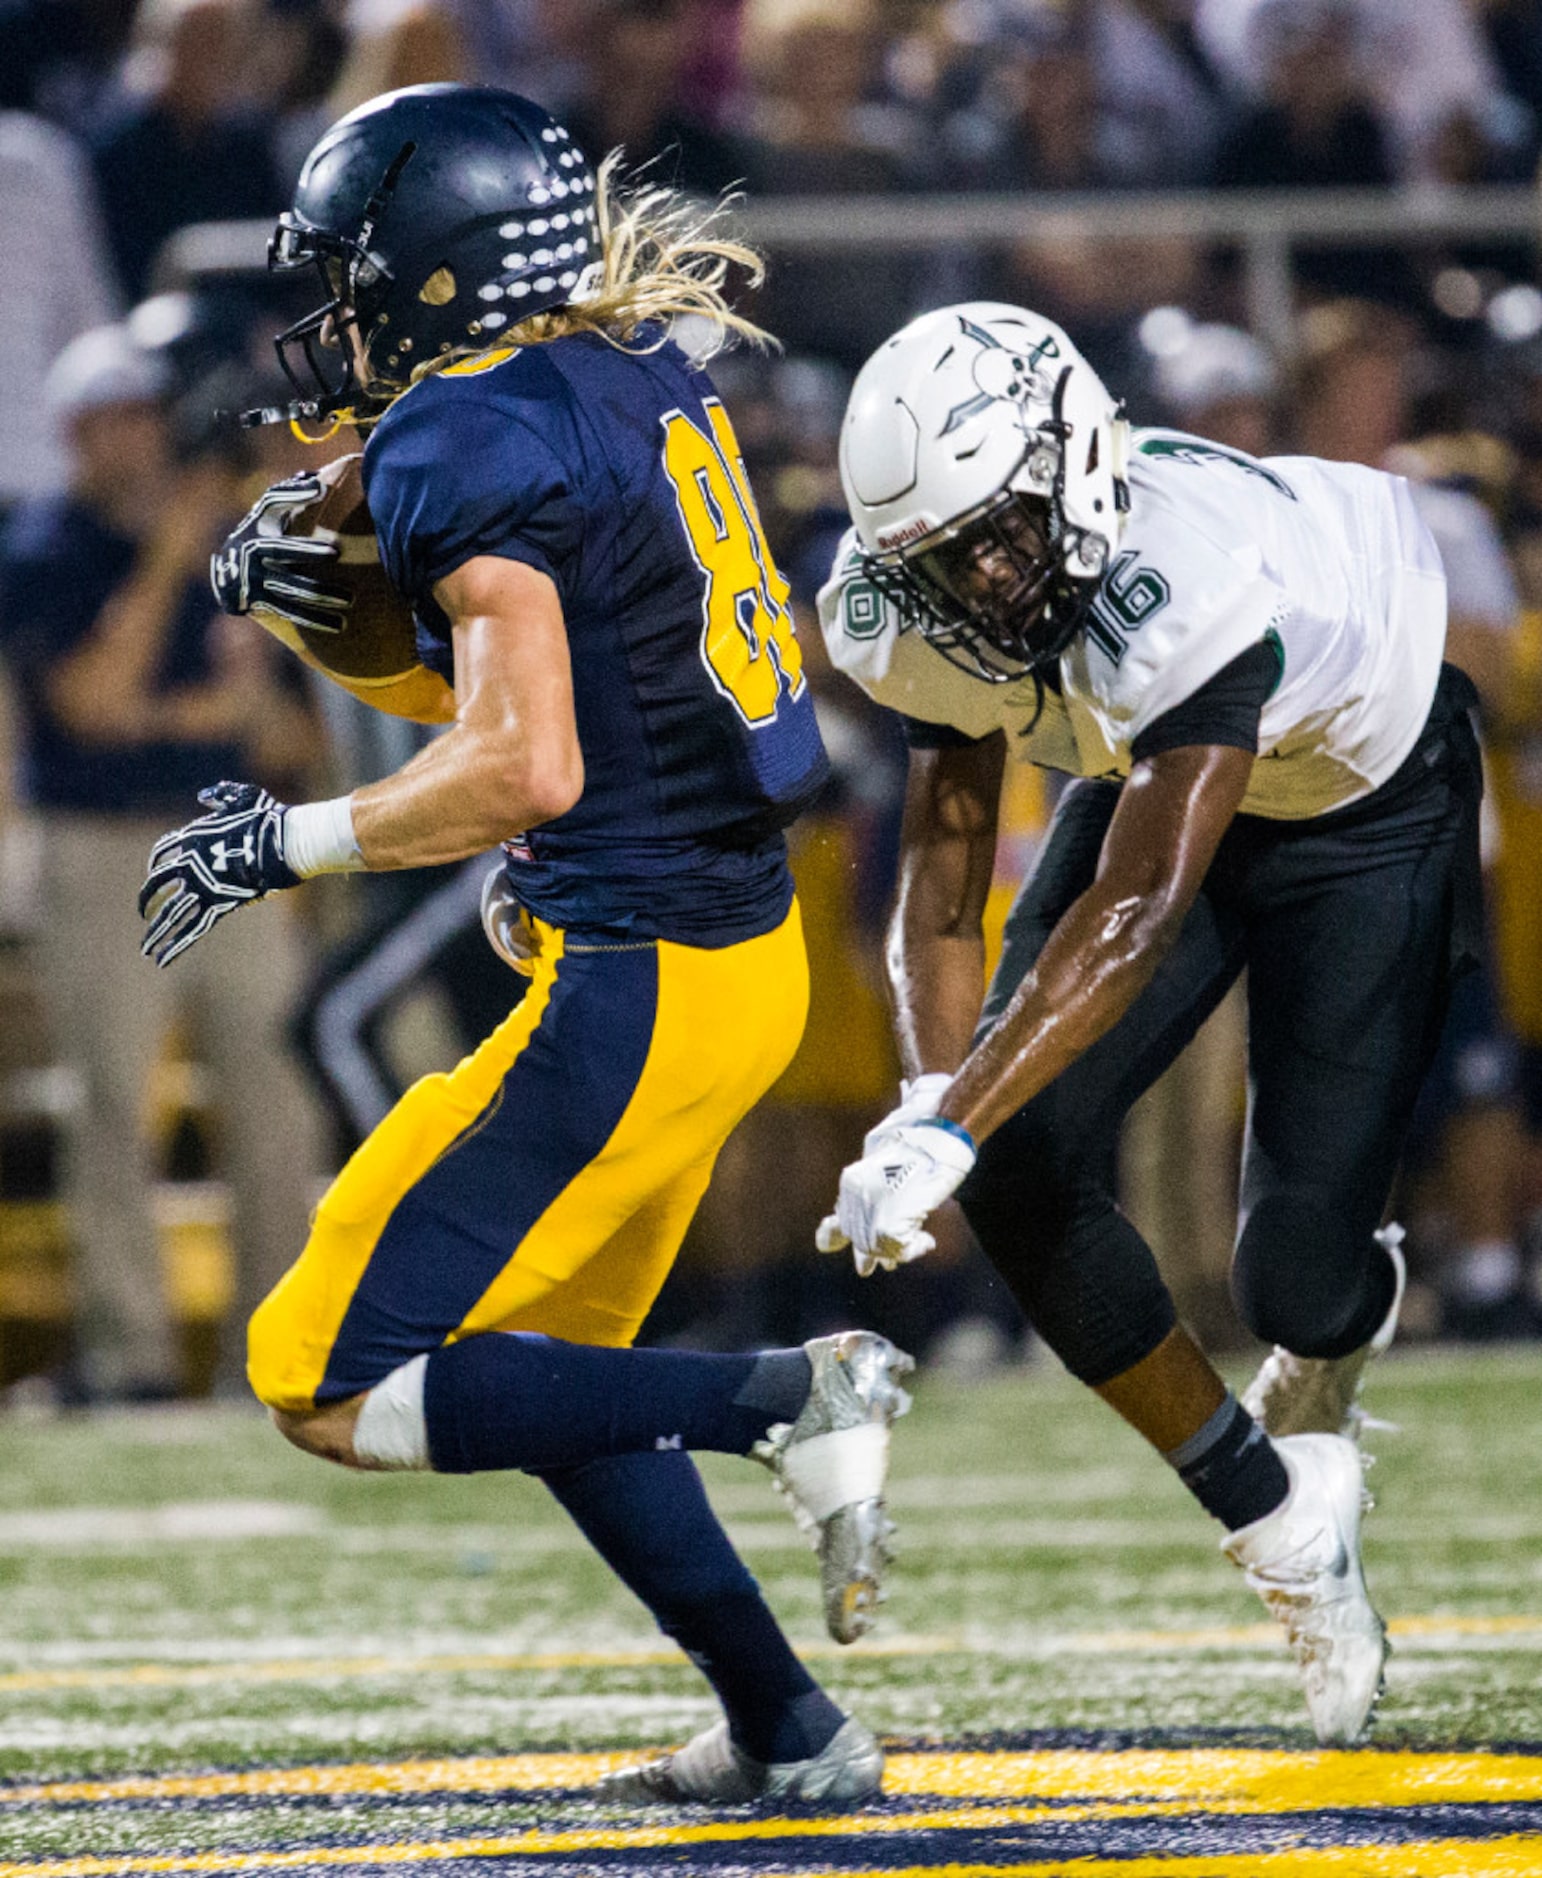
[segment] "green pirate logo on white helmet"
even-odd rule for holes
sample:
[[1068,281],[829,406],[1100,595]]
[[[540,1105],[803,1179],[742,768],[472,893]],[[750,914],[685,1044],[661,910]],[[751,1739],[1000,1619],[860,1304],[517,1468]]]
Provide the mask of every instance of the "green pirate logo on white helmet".
[[1053,384],[1036,371],[1041,359],[1058,360],[1061,348],[1053,334],[1046,333],[1026,355],[1013,351],[987,329],[964,318],[960,321],[966,333],[981,348],[971,364],[976,393],[952,408],[942,429],[945,436],[999,400],[1022,405],[1032,396],[1048,403],[1053,394]]

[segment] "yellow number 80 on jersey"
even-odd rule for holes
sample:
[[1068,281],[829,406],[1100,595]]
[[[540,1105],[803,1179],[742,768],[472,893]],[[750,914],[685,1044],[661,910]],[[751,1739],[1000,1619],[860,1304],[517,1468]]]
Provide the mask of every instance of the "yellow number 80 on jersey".
[[702,657],[716,684],[752,728],[774,721],[783,691],[796,698],[804,688],[802,657],[788,604],[789,586],[772,561],[730,420],[718,399],[704,401],[711,435],[678,409],[664,417],[663,467],[675,491],[681,519],[692,553],[704,577]]

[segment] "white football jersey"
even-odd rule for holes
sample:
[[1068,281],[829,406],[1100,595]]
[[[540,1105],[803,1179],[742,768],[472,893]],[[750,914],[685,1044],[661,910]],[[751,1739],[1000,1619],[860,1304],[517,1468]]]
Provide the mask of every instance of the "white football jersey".
[[1350,803],[1387,781],[1414,745],[1433,701],[1444,646],[1446,598],[1440,555],[1403,479],[1365,468],[1302,457],[1258,460],[1180,432],[1137,431],[1130,466],[1131,511],[1085,628],[1060,660],[1061,695],[1047,691],[1038,723],[1033,679],[994,685],[958,669],[914,631],[903,630],[899,610],[864,577],[854,532],[846,535],[818,607],[831,658],[876,700],[911,716],[979,737],[1001,728],[1015,757],[1082,776],[1128,776],[1133,741],[1250,647],[1272,636],[1283,659],[1282,677],[1263,709],[1257,760],[1241,810],[1276,819],[1304,819]]

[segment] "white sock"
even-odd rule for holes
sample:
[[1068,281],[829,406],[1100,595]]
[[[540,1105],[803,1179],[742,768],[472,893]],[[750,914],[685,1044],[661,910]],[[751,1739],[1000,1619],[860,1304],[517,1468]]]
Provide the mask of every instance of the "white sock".
[[427,1470],[431,1468],[423,1403],[427,1354],[422,1354],[393,1371],[367,1393],[354,1427],[353,1446],[356,1458],[365,1465],[387,1470]]

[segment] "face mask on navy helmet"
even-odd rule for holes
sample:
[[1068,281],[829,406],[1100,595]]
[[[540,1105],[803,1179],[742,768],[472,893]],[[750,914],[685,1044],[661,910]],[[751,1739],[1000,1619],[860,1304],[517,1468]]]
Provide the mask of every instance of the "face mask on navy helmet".
[[[449,354],[492,347],[505,327],[585,296],[601,265],[593,171],[562,126],[536,104],[498,88],[436,84],[412,87],[372,100],[335,124],[310,153],[302,170],[293,207],[282,213],[269,246],[269,268],[280,273],[314,268],[322,293],[320,303],[277,337],[278,358],[297,397],[292,405],[247,413],[248,422],[324,417],[395,395],[419,367]],[[368,357],[370,385],[360,386],[349,328]]]

